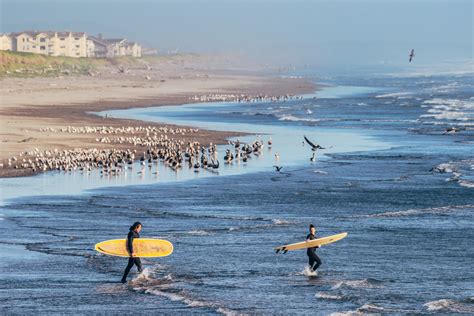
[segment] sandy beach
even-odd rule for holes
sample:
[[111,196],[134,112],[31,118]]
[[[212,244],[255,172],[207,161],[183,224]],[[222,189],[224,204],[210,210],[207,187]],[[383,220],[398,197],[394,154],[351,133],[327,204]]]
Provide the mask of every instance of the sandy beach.
[[[0,176],[5,177],[30,175],[39,171],[28,168],[15,168],[23,159],[28,160],[34,156],[23,153],[51,151],[57,150],[97,148],[111,148],[130,149],[135,146],[100,143],[96,140],[101,136],[96,133],[78,134],[67,132],[40,131],[47,128],[59,130],[69,127],[100,126],[115,127],[141,127],[145,126],[164,127],[159,124],[152,124],[136,121],[110,118],[104,119],[89,113],[104,110],[179,104],[198,102],[193,99],[213,95],[244,95],[249,98],[257,96],[271,96],[294,95],[314,91],[315,85],[306,80],[294,78],[282,78],[245,72],[216,70],[190,65],[157,65],[151,69],[133,68],[123,74],[112,68],[101,69],[97,76],[72,76],[21,78],[4,78],[0,87],[1,103],[0,117],[1,131],[1,161]],[[227,137],[235,135],[235,133],[217,132],[205,130],[187,135],[172,135],[176,140],[197,141],[203,144],[214,143],[223,143]]]

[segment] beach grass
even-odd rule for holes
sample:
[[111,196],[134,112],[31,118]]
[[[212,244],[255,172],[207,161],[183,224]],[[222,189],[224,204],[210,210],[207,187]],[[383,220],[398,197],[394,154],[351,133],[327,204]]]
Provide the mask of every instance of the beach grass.
[[157,55],[147,56],[140,58],[136,58],[129,56],[123,56],[112,58],[88,58],[58,57],[22,52],[0,51],[0,77],[42,77],[62,75],[81,74],[90,74],[103,67],[142,67],[146,64],[158,64],[162,62],[178,61],[188,58],[184,55],[162,56]]

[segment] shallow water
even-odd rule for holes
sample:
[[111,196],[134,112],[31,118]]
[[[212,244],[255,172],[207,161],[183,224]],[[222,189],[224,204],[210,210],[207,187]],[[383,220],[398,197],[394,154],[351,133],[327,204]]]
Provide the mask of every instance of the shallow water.
[[[474,313],[474,274],[471,269],[474,253],[472,249],[474,198],[472,185],[474,169],[472,118],[472,82],[468,76],[439,77],[381,78],[337,78],[330,82],[337,85],[300,100],[280,103],[224,104],[207,104],[114,112],[108,114],[220,129],[257,132],[265,141],[272,134],[274,146],[245,164],[223,165],[218,175],[202,171],[198,174],[184,169],[176,175],[160,165],[152,166],[161,172],[157,180],[148,169],[143,178],[131,172],[127,178],[102,178],[97,174],[50,174],[24,179],[2,180],[4,206],[0,209],[0,227],[6,232],[0,239],[2,251],[10,254],[2,265],[0,305],[7,313],[43,312],[70,313],[133,312],[139,306],[142,313],[306,314],[357,313]],[[175,244],[175,252],[167,258],[146,260],[146,271],[125,286],[117,283],[126,263],[124,259],[103,256],[92,251],[97,241],[125,236],[129,225],[137,219],[144,223],[143,236],[166,238]],[[315,278],[304,273],[307,258],[304,251],[275,255],[271,247],[304,239],[309,222],[316,225],[321,236],[347,231],[350,236],[317,251],[324,262]],[[301,144],[304,134],[330,149],[320,152],[316,163],[310,164],[310,148]],[[282,174],[275,172],[272,167],[276,151],[281,155]],[[444,128],[456,125],[464,129],[455,135],[443,135]],[[42,196],[33,196],[39,183],[44,183]],[[31,187],[27,191],[8,190],[13,185]],[[219,157],[223,156],[226,146],[220,146]],[[256,139],[251,135],[243,141]],[[122,186],[127,183],[144,185]]]

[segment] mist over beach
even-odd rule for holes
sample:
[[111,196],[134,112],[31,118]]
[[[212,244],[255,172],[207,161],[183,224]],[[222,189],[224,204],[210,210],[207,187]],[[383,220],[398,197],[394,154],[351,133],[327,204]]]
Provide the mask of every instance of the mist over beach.
[[473,232],[474,192],[474,110],[472,44],[472,1],[223,1],[1,0],[0,5],[0,127],[1,140],[0,171],[0,253],[0,308],[5,315],[30,314],[198,314],[257,315],[474,314]]

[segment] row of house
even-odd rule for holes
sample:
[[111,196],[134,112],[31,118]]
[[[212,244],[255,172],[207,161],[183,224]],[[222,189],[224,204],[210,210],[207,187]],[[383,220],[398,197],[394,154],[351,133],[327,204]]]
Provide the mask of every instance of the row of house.
[[104,39],[100,33],[97,37],[88,35],[83,32],[64,32],[42,31],[27,31],[16,33],[0,34],[0,50],[4,50],[42,54],[50,56],[85,57],[106,57],[108,58],[120,56],[126,56],[141,57],[141,46],[137,43],[131,42],[124,38],[108,39]]

